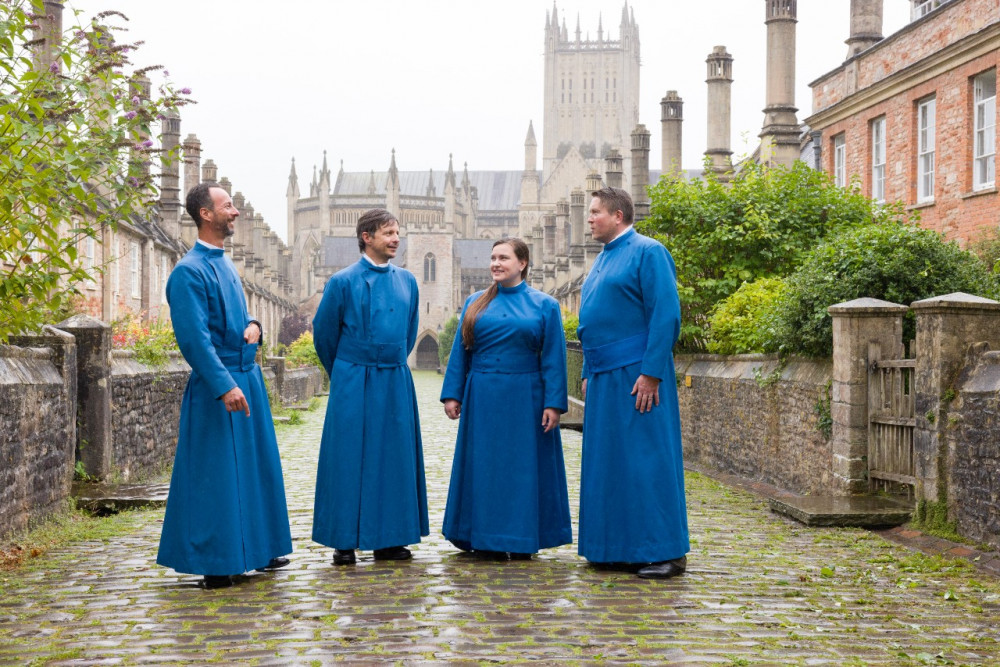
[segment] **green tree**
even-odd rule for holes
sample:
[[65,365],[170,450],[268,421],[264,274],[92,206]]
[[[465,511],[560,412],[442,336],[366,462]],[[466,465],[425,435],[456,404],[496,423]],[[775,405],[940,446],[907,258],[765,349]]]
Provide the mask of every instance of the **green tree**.
[[637,226],[639,230],[660,240],[670,251],[676,263],[682,310],[681,348],[692,350],[705,350],[709,339],[709,317],[714,307],[744,284],[766,277],[789,276],[805,254],[835,229],[904,218],[902,207],[878,205],[853,190],[836,187],[829,176],[798,161],[792,168],[767,168],[748,162],[727,186],[708,169],[704,177],[690,181],[666,177],[650,189],[651,216]]
[[[998,294],[997,276],[993,276],[982,261],[953,242],[947,242],[936,232],[901,223],[885,223],[846,230],[832,236],[807,256],[799,269],[787,279],[787,286],[780,304],[774,346],[780,345],[782,351],[817,356],[830,356],[832,352],[832,319],[827,311],[830,305],[864,297],[875,298],[906,305],[914,301],[959,291],[995,299]],[[904,340],[915,338],[912,313],[904,317]]]
[[45,34],[48,23],[39,0],[8,0],[0,4],[0,343],[15,333],[36,331],[76,293],[76,284],[91,277],[76,255],[79,242],[87,237],[97,238],[103,229],[131,216],[147,217],[155,190],[147,165],[154,152],[150,129],[161,117],[186,101],[164,83],[154,99],[144,94],[142,80],[154,67],[125,72],[137,44],[114,42],[112,22],[126,19],[116,12],[101,12],[89,25],[72,27],[63,34]]
[[444,325],[438,340],[438,348],[439,360],[442,367],[446,367],[450,356],[451,350],[457,331],[459,319],[457,315],[453,315]]

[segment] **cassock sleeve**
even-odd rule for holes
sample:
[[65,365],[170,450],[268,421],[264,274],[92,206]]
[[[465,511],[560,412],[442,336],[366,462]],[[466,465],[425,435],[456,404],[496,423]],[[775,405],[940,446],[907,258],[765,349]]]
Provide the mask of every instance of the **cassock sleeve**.
[[410,285],[410,297],[409,324],[407,332],[407,356],[412,351],[415,345],[418,332],[419,318],[419,289],[415,278],[411,273],[407,272],[408,278]]
[[464,391],[472,352],[465,349],[462,339],[462,326],[468,307],[476,295],[471,295],[466,301],[462,309],[462,313],[457,326],[448,363],[445,374],[440,400],[443,402],[448,399],[453,399],[461,402],[464,397]]
[[546,298],[540,305],[542,310],[542,335],[541,366],[543,385],[543,408],[554,408],[564,413],[568,410],[566,354],[565,337],[558,303]]
[[209,287],[203,275],[189,266],[180,263],[169,276],[166,290],[173,326],[179,349],[192,369],[207,385],[212,396],[219,398],[237,385],[217,354],[210,335],[207,291]]
[[679,336],[680,318],[680,308],[674,263],[668,251],[660,243],[645,248],[639,270],[639,277],[643,306],[649,327],[647,347],[641,364],[640,373],[663,380],[672,376],[672,350]]
[[329,279],[324,289],[324,293],[313,321],[314,346],[320,360],[327,372],[328,376],[332,377],[332,366],[336,357],[345,305],[341,281],[335,276]]

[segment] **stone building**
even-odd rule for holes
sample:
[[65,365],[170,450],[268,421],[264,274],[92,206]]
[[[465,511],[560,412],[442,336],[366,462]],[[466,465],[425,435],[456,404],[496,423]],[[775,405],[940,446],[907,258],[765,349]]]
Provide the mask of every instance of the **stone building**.
[[997,118],[996,95],[997,66],[1000,59],[1000,5],[994,0],[912,0],[911,22],[893,35],[882,38],[883,0],[851,0],[851,33],[846,61],[812,82],[813,114],[805,120],[815,136],[816,164],[845,186],[857,180],[862,192],[878,201],[900,201],[920,215],[920,224],[961,242],[973,240],[1000,222],[1000,203],[996,190]]

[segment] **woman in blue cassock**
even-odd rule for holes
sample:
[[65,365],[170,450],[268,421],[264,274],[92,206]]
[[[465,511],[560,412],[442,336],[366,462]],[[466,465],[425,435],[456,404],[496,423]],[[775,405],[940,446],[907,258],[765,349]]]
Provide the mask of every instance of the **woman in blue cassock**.
[[566,351],[559,306],[553,298],[528,286],[524,281],[528,273],[529,249],[521,239],[507,238],[495,242],[491,258],[492,287],[467,298],[447,368],[441,398],[447,415],[453,420],[461,416],[442,534],[459,548],[487,558],[529,559],[539,549],[571,543],[572,539],[566,479],[558,422],[567,408]]

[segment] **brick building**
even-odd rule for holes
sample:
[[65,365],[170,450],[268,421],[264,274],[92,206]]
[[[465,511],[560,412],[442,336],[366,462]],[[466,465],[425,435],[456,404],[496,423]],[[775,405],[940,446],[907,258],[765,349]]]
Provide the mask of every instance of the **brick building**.
[[912,20],[906,27],[885,38],[881,38],[882,0],[852,0],[852,33],[847,61],[810,84],[813,92],[813,115],[806,119],[817,148],[817,167],[833,175],[839,184],[857,182],[863,193],[877,200],[903,202],[909,210],[919,213],[921,225],[964,243],[996,228],[1000,218],[1000,208],[995,181],[997,144],[996,76],[1000,50],[1000,0],[912,0]]

